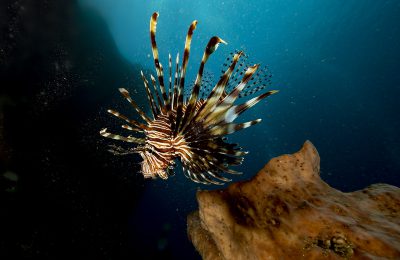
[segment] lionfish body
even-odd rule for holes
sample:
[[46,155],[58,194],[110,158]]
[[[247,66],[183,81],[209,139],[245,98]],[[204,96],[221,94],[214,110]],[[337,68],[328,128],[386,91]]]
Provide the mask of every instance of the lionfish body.
[[[210,56],[217,48],[220,43],[226,43],[220,38],[215,36],[210,39],[205,49],[198,73],[189,97],[185,99],[184,94],[185,77],[190,50],[192,35],[198,21],[193,21],[189,28],[186,39],[184,53],[181,66],[179,64],[179,55],[177,55],[175,68],[174,79],[172,79],[172,62],[171,55],[169,55],[169,87],[167,93],[164,81],[164,71],[158,57],[158,51],[155,38],[158,13],[153,13],[150,22],[150,35],[154,60],[158,81],[151,75],[151,80],[154,90],[150,90],[150,84],[142,72],[141,75],[145,86],[152,115],[152,119],[142,111],[134,101],[126,89],[120,88],[120,92],[140,115],[144,123],[133,120],[113,110],[108,110],[108,112],[128,123],[123,128],[132,132],[144,134],[144,138],[130,136],[126,137],[110,133],[105,129],[101,129],[100,134],[105,137],[139,145],[131,150],[142,157],[141,171],[145,178],[154,178],[159,177],[166,180],[170,175],[175,164],[175,159],[179,158],[182,164],[185,175],[193,181],[206,184],[218,184],[231,180],[222,176],[222,173],[240,174],[229,167],[241,164],[243,157],[247,152],[242,151],[237,145],[226,142],[224,136],[253,125],[261,121],[260,119],[244,123],[232,123],[242,113],[276,91],[269,91],[251,99],[239,105],[234,105],[235,100],[241,95],[249,82],[255,74],[260,65],[249,66],[241,72],[236,67],[240,57],[245,55],[241,52],[236,52],[232,59],[227,59],[231,62],[209,94],[205,99],[199,98],[205,64]],[[230,80],[237,75],[241,76],[240,80],[236,80],[234,86]]]

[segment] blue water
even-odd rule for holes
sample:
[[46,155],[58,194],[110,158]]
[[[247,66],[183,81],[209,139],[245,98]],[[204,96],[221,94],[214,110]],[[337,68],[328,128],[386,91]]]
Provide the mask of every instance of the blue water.
[[[400,153],[400,106],[398,101],[400,94],[400,1],[350,0],[322,1],[313,0],[303,1],[275,0],[271,1],[132,1],[80,0],[81,9],[97,11],[105,21],[122,56],[133,64],[139,64],[145,69],[153,69],[149,35],[149,19],[154,10],[160,13],[157,30],[157,40],[160,52],[161,62],[166,67],[168,54],[183,53],[184,41],[189,24],[195,19],[199,22],[193,38],[188,74],[191,81],[198,67],[204,47],[211,36],[217,35],[229,43],[219,48],[206,66],[209,71],[219,72],[221,62],[227,52],[236,49],[243,49],[254,61],[268,65],[273,74],[273,82],[270,88],[281,91],[247,112],[241,120],[263,118],[263,123],[233,135],[232,139],[250,152],[240,169],[246,174],[234,180],[249,179],[272,157],[297,151],[305,140],[311,140],[321,155],[321,177],[332,186],[345,191],[360,189],[372,183],[382,182],[400,186],[400,163],[398,157]],[[191,246],[186,240],[185,233],[186,214],[196,208],[195,193],[198,187],[209,188],[187,181],[180,173],[167,181],[148,181],[141,202],[131,216],[132,240],[135,246],[157,243],[161,251],[168,244],[175,257],[194,256]],[[143,240],[138,241],[139,233]]]

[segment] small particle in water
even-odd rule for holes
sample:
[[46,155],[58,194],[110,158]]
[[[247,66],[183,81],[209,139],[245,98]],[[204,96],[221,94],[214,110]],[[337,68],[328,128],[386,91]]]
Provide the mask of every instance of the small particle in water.
[[5,178],[11,181],[15,182],[19,181],[17,180],[19,179],[17,174],[13,172],[9,171],[7,171],[3,174],[4,178]]

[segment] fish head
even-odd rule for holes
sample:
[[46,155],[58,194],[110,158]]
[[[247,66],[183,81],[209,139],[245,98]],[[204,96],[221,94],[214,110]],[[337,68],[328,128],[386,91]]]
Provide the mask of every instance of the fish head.
[[162,178],[163,179],[167,179],[170,174],[168,174],[169,168],[165,163],[161,163],[157,157],[151,152],[147,150],[144,150],[139,152],[139,153],[143,160],[141,163],[141,171],[145,178],[150,178],[154,179],[158,177]]

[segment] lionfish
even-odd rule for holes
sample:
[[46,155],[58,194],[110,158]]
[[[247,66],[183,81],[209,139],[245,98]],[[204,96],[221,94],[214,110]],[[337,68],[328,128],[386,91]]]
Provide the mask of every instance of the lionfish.
[[[111,109],[107,111],[114,116],[127,122],[121,127],[132,132],[145,134],[143,138],[128,136],[123,136],[111,133],[105,128],[100,131],[101,136],[130,143],[136,143],[136,147],[130,149],[131,153],[137,153],[142,157],[141,172],[145,178],[154,178],[158,177],[165,179],[172,175],[175,164],[175,159],[179,158],[181,162],[185,176],[196,182],[206,184],[222,184],[231,180],[223,176],[222,173],[235,174],[241,174],[229,167],[242,164],[243,156],[248,153],[244,151],[236,144],[228,143],[224,136],[259,123],[261,119],[251,121],[243,123],[232,123],[238,116],[265,98],[278,91],[269,91],[238,105],[234,105],[235,100],[243,95],[245,89],[249,95],[266,87],[261,86],[248,90],[249,85],[260,65],[244,66],[239,61],[240,56],[245,56],[241,50],[233,53],[233,57],[226,60],[231,64],[224,64],[226,69],[216,84],[205,99],[199,97],[205,65],[211,55],[218,47],[220,43],[227,43],[216,35],[210,39],[204,51],[198,72],[189,96],[184,98],[185,75],[187,68],[192,37],[197,24],[196,20],[192,22],[188,30],[185,43],[182,65],[179,65],[179,52],[176,57],[174,80],[172,80],[172,58],[169,54],[169,87],[166,91],[163,66],[160,62],[156,40],[156,27],[159,14],[155,11],[150,20],[150,35],[152,50],[158,81],[151,75],[151,81],[154,88],[154,92],[150,89],[150,85],[143,72],[141,72],[151,111],[151,117],[142,111],[125,88],[119,88],[120,93],[136,111],[144,122],[135,121],[120,113]],[[117,147],[116,152],[121,151],[122,147]],[[235,68],[238,62],[242,68]],[[252,81],[253,86],[258,81]],[[239,81],[238,76],[242,77]]]

